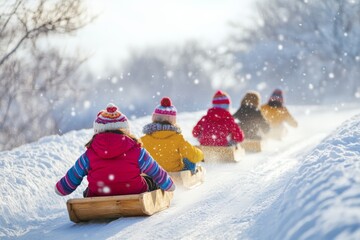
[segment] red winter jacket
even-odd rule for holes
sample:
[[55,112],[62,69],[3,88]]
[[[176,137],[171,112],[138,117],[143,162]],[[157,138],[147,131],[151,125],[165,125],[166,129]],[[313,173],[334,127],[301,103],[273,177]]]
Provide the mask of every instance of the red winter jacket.
[[201,145],[208,146],[228,146],[230,141],[233,142],[242,142],[244,138],[244,134],[240,128],[235,122],[233,116],[227,110],[220,108],[210,108],[205,116],[203,116],[194,128],[192,132],[193,136],[197,138]]
[[88,195],[89,196],[128,194],[136,194],[147,191],[147,185],[145,181],[141,176],[141,172],[138,161],[141,149],[139,144],[124,135],[111,133],[105,134],[98,134],[86,152],[88,157],[90,166],[87,177],[89,190]]

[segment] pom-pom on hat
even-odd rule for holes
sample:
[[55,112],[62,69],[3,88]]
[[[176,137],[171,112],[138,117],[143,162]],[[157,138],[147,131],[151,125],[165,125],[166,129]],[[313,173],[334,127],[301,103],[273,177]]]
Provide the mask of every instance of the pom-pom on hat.
[[221,91],[222,90],[218,90],[213,97],[212,101],[213,107],[227,109],[229,109],[230,105],[230,98],[226,93]]
[[125,132],[126,133],[130,133],[130,128],[127,117],[119,111],[118,112],[118,107],[112,103],[109,103],[106,108],[105,110],[102,110],[98,113],[96,118],[93,124],[94,132],[95,134],[103,132],[109,130],[121,130]]
[[172,102],[170,98],[168,97],[163,97],[161,100],[160,105],[159,105],[155,108],[153,113],[152,116],[152,121],[155,122],[164,122],[166,121],[172,124],[175,124],[176,122],[176,117],[177,111],[175,107],[175,106],[172,105]]
[[279,89],[275,89],[269,99],[269,102],[278,102],[282,104],[283,104],[284,100],[283,98],[283,94],[281,90]]

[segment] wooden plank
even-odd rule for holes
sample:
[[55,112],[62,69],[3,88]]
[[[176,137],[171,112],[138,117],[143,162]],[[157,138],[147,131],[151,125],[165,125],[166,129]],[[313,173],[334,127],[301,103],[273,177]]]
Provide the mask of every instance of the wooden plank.
[[241,147],[245,149],[246,152],[261,152],[262,148],[262,142],[259,140],[246,139],[241,143]]
[[204,161],[207,162],[236,162],[240,160],[244,155],[245,154],[245,150],[239,145],[233,146],[205,146],[199,145],[201,146],[196,146],[203,151],[204,155]]
[[189,189],[191,189],[203,183],[204,182],[205,170],[202,166],[197,166],[197,170],[195,174],[192,174],[190,170],[175,172],[169,172],[170,175],[173,180],[177,186],[179,185]]
[[153,215],[153,214],[158,212],[164,210],[170,206],[170,203],[173,197],[173,192],[164,191],[159,189],[151,192],[145,193],[140,195],[141,201],[142,212],[146,215]]
[[285,137],[286,137],[288,131],[287,130],[285,126],[281,126],[277,127],[272,127],[268,133],[264,136],[268,139],[271,139],[280,141]]
[[173,192],[166,192],[159,189],[154,191],[140,194],[111,196],[107,197],[95,197],[70,199],[66,202],[70,220],[76,223],[84,221],[107,219],[115,219],[120,217],[133,216],[140,216],[151,215],[167,208],[170,206],[170,202],[173,196]]

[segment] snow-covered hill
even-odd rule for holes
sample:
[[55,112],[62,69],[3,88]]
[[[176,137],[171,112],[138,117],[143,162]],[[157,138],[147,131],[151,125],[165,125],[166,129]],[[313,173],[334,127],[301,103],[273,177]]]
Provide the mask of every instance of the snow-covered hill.
[[[360,239],[360,114],[359,106],[350,106],[337,109],[333,107],[288,107],[299,122],[299,128],[290,130],[289,134],[284,141],[268,141],[263,152],[255,154],[247,154],[240,162],[232,164],[202,164],[207,170],[206,183],[192,190],[177,189],[170,208],[150,217],[138,217],[122,218],[109,222],[96,222],[76,224],[69,221],[66,209],[66,199],[80,196],[86,185],[86,181],[70,196],[60,197],[54,193],[54,184],[69,168],[84,150],[84,144],[91,138],[92,129],[71,132],[61,136],[51,136],[43,138],[37,142],[19,147],[11,151],[0,152],[0,239],[186,239]],[[186,138],[195,143],[190,131],[204,111],[193,113],[183,113],[178,115],[178,122]],[[150,121],[150,116],[132,121],[132,128],[137,137],[141,135],[142,126]]]

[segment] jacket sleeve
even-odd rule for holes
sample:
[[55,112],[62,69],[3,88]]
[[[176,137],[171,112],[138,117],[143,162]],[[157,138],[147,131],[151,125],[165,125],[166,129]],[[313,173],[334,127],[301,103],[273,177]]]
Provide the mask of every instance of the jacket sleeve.
[[202,161],[204,158],[203,152],[198,148],[194,146],[184,139],[184,138],[180,133],[179,138],[181,138],[179,142],[180,142],[179,151],[183,158],[187,158],[190,161],[194,163],[196,163]]
[[293,127],[297,127],[298,125],[297,121],[296,121],[293,117],[288,111],[285,107],[284,109],[285,115],[285,119],[288,124]]
[[172,180],[165,170],[160,166],[158,164],[144,148],[141,148],[140,154],[138,162],[139,162],[139,166],[142,172],[151,177],[157,184],[160,188],[166,191],[169,190],[174,190],[175,186]]
[[230,120],[229,118],[229,124],[231,136],[232,140],[236,142],[242,142],[244,139],[244,134],[240,127],[235,122],[233,116]]
[[84,177],[88,174],[89,166],[89,161],[86,155],[87,154],[83,154],[67,172],[65,176],[60,179],[56,184],[55,189],[56,193],[63,196],[67,195],[73,192],[81,183]]
[[199,137],[201,134],[203,130],[203,127],[202,126],[205,121],[205,117],[202,117],[198,122],[194,128],[193,129],[192,133],[195,138]]

